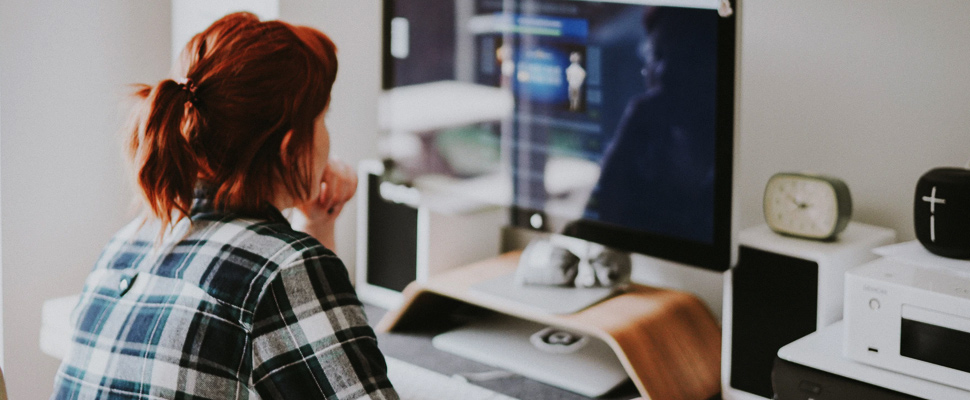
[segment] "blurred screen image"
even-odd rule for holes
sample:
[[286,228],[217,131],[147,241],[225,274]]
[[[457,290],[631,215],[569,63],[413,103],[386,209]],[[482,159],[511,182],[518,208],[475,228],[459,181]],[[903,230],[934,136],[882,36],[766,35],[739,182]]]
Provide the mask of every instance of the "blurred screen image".
[[482,193],[493,202],[539,211],[563,221],[585,220],[703,243],[714,242],[714,208],[718,19],[717,9],[696,8],[610,2],[555,0],[414,0],[393,2],[389,49],[390,64],[384,82],[388,93],[407,94],[385,105],[386,153],[415,179],[439,182],[446,179],[458,185],[491,184],[492,190],[462,188],[462,193]]

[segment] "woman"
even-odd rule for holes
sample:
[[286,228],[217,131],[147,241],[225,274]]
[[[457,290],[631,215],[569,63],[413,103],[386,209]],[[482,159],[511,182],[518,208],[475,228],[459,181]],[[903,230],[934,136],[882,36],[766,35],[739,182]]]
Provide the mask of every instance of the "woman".
[[[315,30],[275,21],[260,22],[253,14],[239,13],[225,16],[190,41],[182,53],[177,80],[163,80],[154,87],[143,85],[136,92],[141,99],[133,112],[129,152],[147,213],[121,230],[107,245],[89,277],[73,317],[75,329],[71,348],[56,377],[53,398],[196,399],[299,398],[396,399],[397,395],[386,377],[386,365],[344,267],[333,252],[334,222],[346,202],[353,196],[357,182],[351,168],[329,159],[329,136],[324,119],[337,69],[334,45],[327,36]],[[304,232],[294,231],[279,210],[297,207],[308,217]]]

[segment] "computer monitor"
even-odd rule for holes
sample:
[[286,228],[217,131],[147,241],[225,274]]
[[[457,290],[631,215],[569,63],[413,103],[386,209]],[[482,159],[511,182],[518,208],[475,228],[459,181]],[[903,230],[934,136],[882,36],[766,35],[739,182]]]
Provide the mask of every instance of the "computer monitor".
[[[381,124],[388,134],[382,149],[398,165],[396,178],[470,204],[495,203],[510,206],[512,226],[559,233],[622,250],[673,261],[673,275],[715,275],[716,293],[704,299],[716,309],[720,303],[720,273],[732,264],[732,192],[734,155],[736,0],[385,0],[384,67]],[[543,378],[557,363],[521,362],[530,346],[514,347],[512,343],[531,343],[530,337],[490,323],[443,334],[435,340],[455,339],[449,350],[496,366],[510,360],[524,369],[516,372],[555,385],[566,386]],[[513,301],[516,305],[549,314],[572,312],[602,298],[586,289],[561,288],[546,294],[535,286],[516,286],[508,275],[474,284],[468,292]],[[497,348],[522,350],[480,352],[488,331],[499,331]],[[686,291],[704,291],[707,283],[687,278]],[[591,387],[583,385],[569,390],[590,393]],[[645,271],[662,264],[651,260]]]
[[[461,188],[454,193],[484,193],[488,200],[512,206],[512,225],[557,232],[624,250],[716,271],[728,270],[732,256],[732,198],[735,98],[735,19],[730,1],[720,0],[385,0],[383,88],[402,95],[382,106],[382,123],[394,138],[409,130],[411,139],[392,140],[384,147],[390,155],[410,149],[412,157],[399,157],[410,177],[448,176]],[[491,190],[469,190],[468,182],[489,182]]]

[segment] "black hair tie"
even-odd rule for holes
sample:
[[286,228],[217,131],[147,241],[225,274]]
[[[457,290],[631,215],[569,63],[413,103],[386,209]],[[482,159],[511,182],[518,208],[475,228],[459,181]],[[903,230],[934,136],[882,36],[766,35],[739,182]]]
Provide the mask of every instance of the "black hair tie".
[[189,94],[189,98],[188,102],[192,103],[194,106],[197,105],[198,101],[196,94],[197,85],[190,79],[186,78],[175,82],[179,85],[180,90],[187,92]]

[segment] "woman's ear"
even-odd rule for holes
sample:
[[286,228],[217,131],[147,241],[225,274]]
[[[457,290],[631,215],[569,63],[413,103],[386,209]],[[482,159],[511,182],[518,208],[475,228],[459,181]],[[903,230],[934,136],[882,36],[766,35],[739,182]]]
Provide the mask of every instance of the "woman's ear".
[[290,130],[285,133],[280,145],[280,157],[283,165],[289,165],[291,161],[287,149],[293,136],[293,132],[294,131]]

